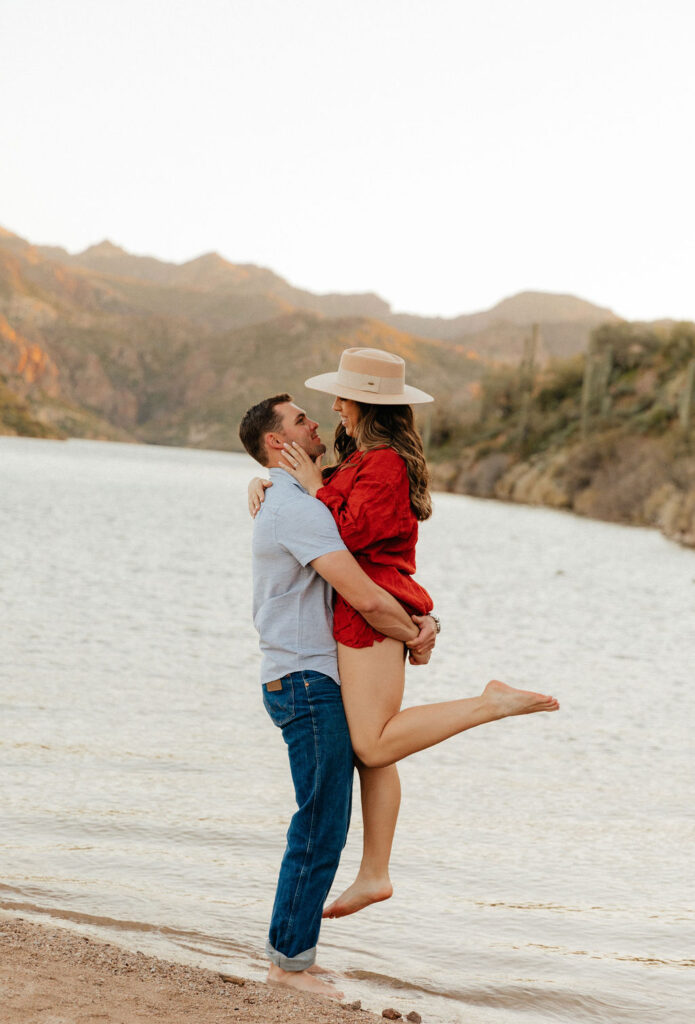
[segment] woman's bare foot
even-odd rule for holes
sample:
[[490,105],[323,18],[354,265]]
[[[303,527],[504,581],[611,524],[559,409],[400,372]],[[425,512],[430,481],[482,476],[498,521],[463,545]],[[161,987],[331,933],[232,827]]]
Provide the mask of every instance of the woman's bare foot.
[[559,709],[559,703],[554,697],[530,691],[517,689],[497,680],[493,680],[488,683],[483,692],[483,697],[491,706],[494,718],[499,719],[506,717],[527,714],[544,711],[555,711]]
[[374,903],[383,901],[390,898],[393,893],[393,888],[388,877],[368,880],[358,876],[354,883],[350,886],[332,903],[323,910],[322,918],[337,918],[357,912]]
[[267,984],[276,985],[298,990],[306,993],[326,997],[338,1001],[344,999],[344,994],[336,989],[335,986],[321,980],[312,973],[310,973],[311,969],[295,972],[289,972],[271,963],[268,973]]

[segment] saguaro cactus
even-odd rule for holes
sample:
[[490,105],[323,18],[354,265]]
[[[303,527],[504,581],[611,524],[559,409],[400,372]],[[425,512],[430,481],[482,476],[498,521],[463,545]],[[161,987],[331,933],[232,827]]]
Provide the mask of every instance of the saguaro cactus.
[[693,412],[695,405],[695,358],[689,364],[686,373],[685,383],[683,391],[681,395],[679,406],[679,419],[683,431],[687,436],[690,432]]
[[525,337],[522,357],[519,367],[520,408],[518,436],[519,443],[522,447],[528,434],[528,429],[532,396],[535,381],[536,359],[539,341],[539,324],[533,323],[531,335]]
[[586,357],[581,399],[581,428],[583,436],[589,431],[592,420],[597,414],[606,414],[610,404],[610,397],[608,393],[608,386],[613,364],[613,351],[610,345],[600,346],[596,338],[592,336]]

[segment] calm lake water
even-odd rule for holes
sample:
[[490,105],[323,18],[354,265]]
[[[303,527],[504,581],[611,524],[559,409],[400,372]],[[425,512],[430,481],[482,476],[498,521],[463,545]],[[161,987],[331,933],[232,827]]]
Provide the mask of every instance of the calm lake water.
[[[693,744],[695,623],[695,555],[649,531],[602,524],[543,510],[438,494],[434,518],[421,529],[418,576],[433,594],[444,628],[430,668],[408,669],[407,704],[475,694],[491,676],[556,694],[563,710],[484,726],[402,763],[403,804],[393,859],[394,899],[347,919],[324,923],[322,962],[349,971],[345,992],[369,1008],[419,1009],[426,1022],[530,1024],[555,1021],[692,1022],[695,967]],[[244,489],[254,466],[245,456],[152,447],[0,438],[0,910],[68,925],[158,955],[264,977],[263,946],[292,797],[284,744],[263,710],[259,691],[257,638],[250,620],[250,534]],[[350,882],[360,858],[361,831],[358,808],[335,890]]]

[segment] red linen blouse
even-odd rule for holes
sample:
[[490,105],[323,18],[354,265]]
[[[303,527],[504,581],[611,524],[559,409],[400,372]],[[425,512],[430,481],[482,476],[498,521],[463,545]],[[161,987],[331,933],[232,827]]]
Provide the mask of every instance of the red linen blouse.
[[[386,447],[365,452],[356,451],[337,468],[315,495],[332,513],[344,543],[370,578],[394,596],[410,614],[425,614],[432,610],[433,602],[427,591],[414,580],[416,543],[418,534],[418,522],[410,505],[409,485],[405,461],[393,449]],[[353,648],[369,647],[385,638],[373,628],[337,593],[334,609],[334,637],[340,643]]]

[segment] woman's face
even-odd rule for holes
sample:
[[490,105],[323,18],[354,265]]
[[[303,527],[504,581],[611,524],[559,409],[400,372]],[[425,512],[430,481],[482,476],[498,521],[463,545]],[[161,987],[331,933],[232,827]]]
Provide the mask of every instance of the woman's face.
[[354,437],[356,428],[361,416],[361,411],[358,404],[352,400],[336,397],[332,407],[333,410],[339,413],[340,419],[348,436]]

